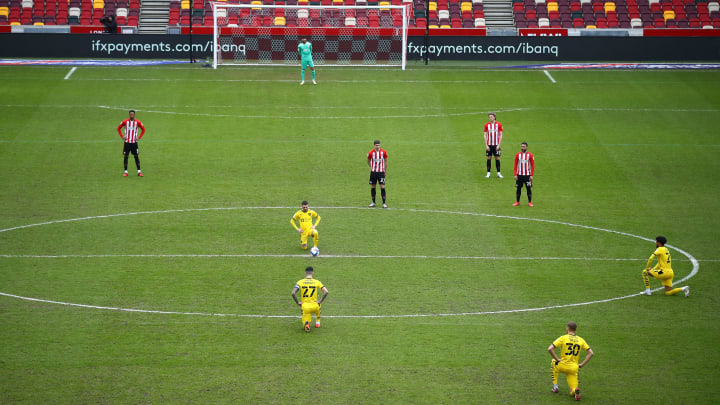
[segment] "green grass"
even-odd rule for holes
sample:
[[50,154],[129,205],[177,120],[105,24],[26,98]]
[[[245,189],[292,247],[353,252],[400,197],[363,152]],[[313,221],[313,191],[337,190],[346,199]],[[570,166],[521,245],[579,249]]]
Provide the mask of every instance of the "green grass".
[[[16,67],[0,69],[1,106],[0,167],[2,173],[0,229],[59,220],[138,212],[148,213],[62,222],[0,232],[0,292],[61,302],[171,312],[175,314],[122,312],[0,297],[0,403],[448,403],[564,403],[572,399],[550,394],[548,346],[572,319],[597,355],[580,373],[584,401],[595,403],[710,403],[720,401],[718,287],[720,218],[715,212],[719,195],[720,72],[712,71],[553,71],[554,84],[540,71],[412,67],[409,71],[318,68],[318,86],[297,87],[298,69],[80,68],[66,81],[68,68]],[[692,264],[675,246],[700,260],[699,274],[684,283],[693,286],[691,299],[656,294],[588,305],[525,312],[446,316],[432,314],[518,310],[592,301],[634,294],[642,289],[640,271],[655,245],[640,238],[561,224],[578,224],[652,238],[661,233],[669,238],[677,281],[690,273]],[[247,318],[238,314],[295,316],[290,290],[309,263],[330,290],[322,328],[305,335],[297,318]],[[144,178],[123,178],[117,125],[133,107],[149,131],[140,143]],[[388,210],[363,208],[369,203],[365,157],[377,137],[389,153]],[[512,158],[526,140],[537,161],[533,208],[513,206]],[[321,214],[319,259],[303,255],[288,220],[304,198]],[[505,127],[502,162],[505,179],[486,179],[481,128],[492,110]],[[423,317],[349,318],[345,315],[428,315]],[[184,311],[228,316],[188,315]]]

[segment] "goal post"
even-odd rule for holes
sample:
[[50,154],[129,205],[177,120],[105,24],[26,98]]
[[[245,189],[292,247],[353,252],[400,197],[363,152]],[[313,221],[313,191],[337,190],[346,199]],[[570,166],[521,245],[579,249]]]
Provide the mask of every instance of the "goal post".
[[224,65],[300,65],[300,59],[297,47],[302,38],[306,38],[313,46],[313,61],[316,66],[396,66],[404,70],[406,66],[408,25],[410,16],[410,2],[403,5],[345,5],[341,6],[268,4],[236,4],[224,2],[213,2],[213,68]]

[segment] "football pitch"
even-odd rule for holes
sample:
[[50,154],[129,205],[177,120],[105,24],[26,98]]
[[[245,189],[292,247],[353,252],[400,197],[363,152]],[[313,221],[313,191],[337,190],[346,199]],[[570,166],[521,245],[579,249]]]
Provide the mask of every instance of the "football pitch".
[[[0,69],[0,168],[2,172],[0,242],[0,403],[322,403],[326,404],[469,403],[568,403],[567,382],[560,375],[560,394],[551,394],[549,346],[572,320],[596,355],[579,373],[584,402],[596,403],[711,403],[720,401],[719,301],[720,181],[720,71],[537,70],[438,66],[407,69],[318,68],[318,85],[299,86],[299,68],[224,68],[170,67],[79,67],[69,76],[69,67],[5,67]],[[290,292],[309,264],[331,293],[324,304],[322,328],[304,333]],[[636,295],[644,289],[641,275],[658,235],[667,236],[677,286],[691,285],[691,297],[665,296],[654,279],[652,297]],[[137,177],[132,157],[123,178],[121,145],[116,128],[132,108],[148,130],[139,145],[144,178]],[[388,152],[387,209],[371,208],[366,156],[376,138]],[[321,217],[319,258],[299,249],[299,236],[288,223],[304,199]],[[504,126],[501,163],[504,178],[487,178],[482,131],[490,111]],[[532,209],[524,192],[516,208],[512,161],[524,140],[536,158]]]

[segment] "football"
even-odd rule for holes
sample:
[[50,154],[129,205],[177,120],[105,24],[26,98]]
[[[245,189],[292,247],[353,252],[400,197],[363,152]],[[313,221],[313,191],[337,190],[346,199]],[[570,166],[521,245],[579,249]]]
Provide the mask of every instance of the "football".
[[320,253],[318,248],[316,247],[312,247],[310,251],[312,255],[312,256],[317,257],[319,254]]

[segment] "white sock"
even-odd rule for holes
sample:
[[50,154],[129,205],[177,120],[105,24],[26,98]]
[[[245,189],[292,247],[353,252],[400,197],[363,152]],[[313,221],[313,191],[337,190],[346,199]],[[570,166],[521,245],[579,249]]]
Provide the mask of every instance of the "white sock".
[[558,388],[558,384],[553,384],[553,388],[556,389]]
[[123,172],[128,173],[128,171],[126,170]]

